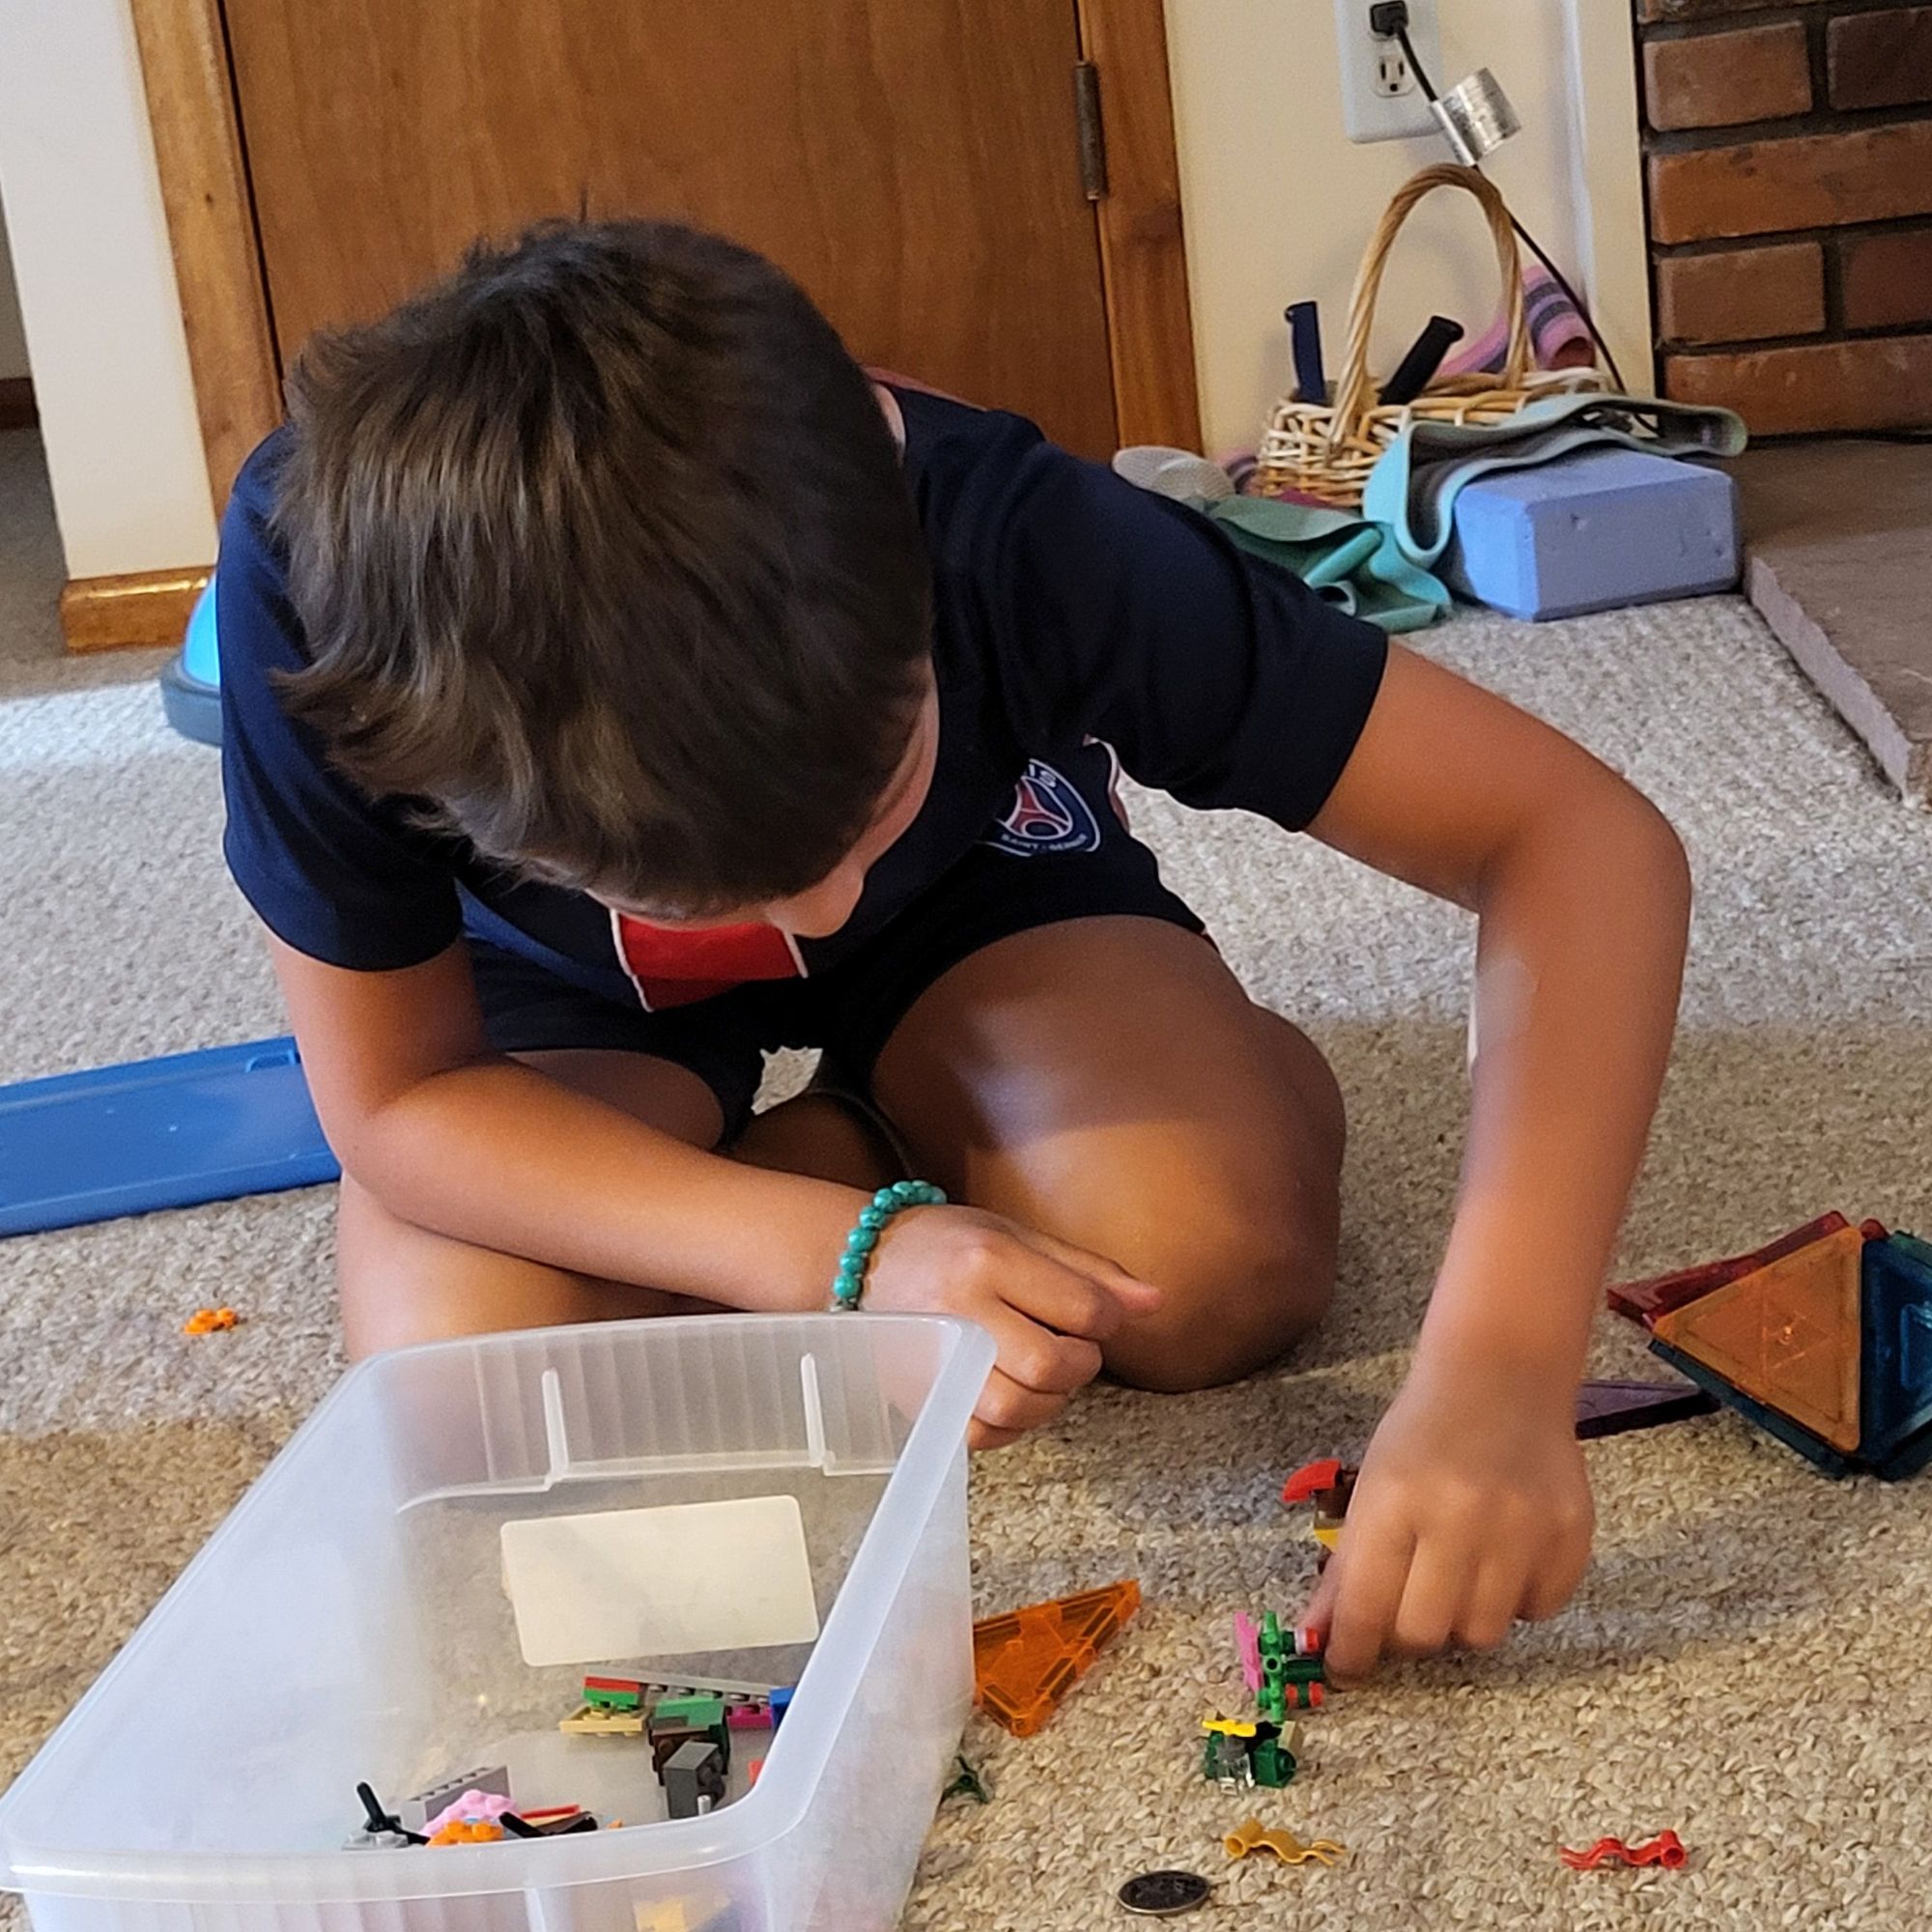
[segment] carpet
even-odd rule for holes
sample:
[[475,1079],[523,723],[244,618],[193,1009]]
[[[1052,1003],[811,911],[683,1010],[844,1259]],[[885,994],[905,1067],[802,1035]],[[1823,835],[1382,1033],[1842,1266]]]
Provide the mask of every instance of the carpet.
[[[976,1719],[965,1744],[993,1793],[984,1809],[954,1800],[937,1821],[904,1922],[918,1932],[1060,1932],[1124,1922],[1111,1894],[1142,1867],[1191,1865],[1218,1882],[1198,1925],[1897,1927],[1921,1918],[1932,1855],[1916,1766],[1932,1719],[1932,1681],[1911,1662],[1932,1624],[1932,1484],[1831,1483],[1727,1414],[1593,1445],[1598,1553],[1576,1605],[1497,1655],[1405,1668],[1317,1714],[1294,1786],[1244,1805],[1198,1780],[1197,1719],[1239,1696],[1228,1629],[1234,1609],[1295,1608],[1310,1579],[1312,1543],[1275,1499],[1283,1473],[1310,1456],[1358,1451],[1401,1375],[1449,1214],[1463,1107],[1463,1002],[1472,940],[1465,918],[1253,820],[1136,800],[1136,814],[1258,998],[1307,1025],[1334,1061],[1352,1113],[1341,1296],[1327,1327],[1272,1375],[1187,1399],[1093,1390],[1060,1426],[974,1468],[975,1589],[983,1611],[1135,1576],[1145,1608],[1041,1736],[1021,1743]],[[1634,1274],[1747,1246],[1830,1207],[1932,1229],[1932,933],[1926,816],[1897,802],[1741,600],[1716,599],[1536,627],[1474,617],[1424,637],[1423,647],[1574,732],[1655,795],[1687,838],[1700,889],[1681,1042],[1618,1264]],[[12,1776],[340,1369],[329,1298],[329,1193],[317,1190],[0,1243],[0,1778]],[[219,867],[217,761],[164,727],[147,657],[63,660],[52,611],[61,571],[33,437],[0,437],[0,1079],[275,1032],[276,999],[248,917]],[[1218,1838],[1245,1813],[1350,1847],[1334,1869],[1225,1864]],[[1693,1852],[1686,1871],[1566,1871],[1554,1848],[1671,1826]],[[1644,1373],[1636,1338],[1604,1319],[1596,1371]],[[233,1335],[185,1341],[184,1316],[218,1300],[246,1315]]]

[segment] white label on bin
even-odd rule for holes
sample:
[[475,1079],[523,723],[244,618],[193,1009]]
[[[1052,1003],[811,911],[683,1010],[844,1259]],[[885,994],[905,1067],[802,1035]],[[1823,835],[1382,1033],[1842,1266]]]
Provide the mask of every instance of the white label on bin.
[[800,1506],[791,1496],[767,1496],[717,1502],[513,1520],[501,1525],[503,1569],[525,1662],[531,1666],[560,1665],[814,1641],[819,1629]]

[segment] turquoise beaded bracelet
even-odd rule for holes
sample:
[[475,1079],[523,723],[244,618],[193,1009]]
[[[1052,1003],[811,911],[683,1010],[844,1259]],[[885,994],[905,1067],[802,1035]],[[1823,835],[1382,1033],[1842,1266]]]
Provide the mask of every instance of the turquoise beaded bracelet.
[[904,1179],[880,1188],[863,1211],[849,1236],[832,1289],[834,1310],[858,1309],[865,1291],[867,1273],[881,1233],[895,1215],[909,1208],[944,1205],[948,1197],[940,1187],[922,1180]]

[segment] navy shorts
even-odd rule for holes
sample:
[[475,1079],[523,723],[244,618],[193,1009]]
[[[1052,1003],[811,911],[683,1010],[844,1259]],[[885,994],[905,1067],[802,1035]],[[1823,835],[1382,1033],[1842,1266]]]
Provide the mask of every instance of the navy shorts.
[[978,845],[852,956],[813,977],[755,982],[661,1012],[613,1003],[569,983],[532,961],[472,937],[469,945],[490,1042],[500,1053],[580,1048],[630,1051],[668,1060],[699,1075],[719,1099],[727,1143],[744,1130],[762,1078],[764,1054],[786,1047],[822,1049],[841,1081],[864,1086],[881,1050],[917,999],[950,968],[1001,939],[1035,928],[1086,918],[1125,915],[1158,919],[1198,933],[1203,922],[1160,881],[1154,856],[1139,841],[1111,828],[1097,850],[1019,856]]

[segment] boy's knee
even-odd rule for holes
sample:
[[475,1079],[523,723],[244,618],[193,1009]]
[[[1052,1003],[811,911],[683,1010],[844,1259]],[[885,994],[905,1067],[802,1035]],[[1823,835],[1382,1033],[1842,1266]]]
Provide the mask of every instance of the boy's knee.
[[1167,1258],[1151,1257],[1139,1264],[1143,1277],[1162,1288],[1166,1298],[1160,1312],[1118,1334],[1106,1350],[1107,1369],[1117,1378],[1134,1387],[1168,1392],[1201,1389],[1237,1380],[1277,1359],[1322,1320],[1333,1294],[1336,1248],[1332,1204],[1289,1203],[1278,1215],[1195,1218]]

